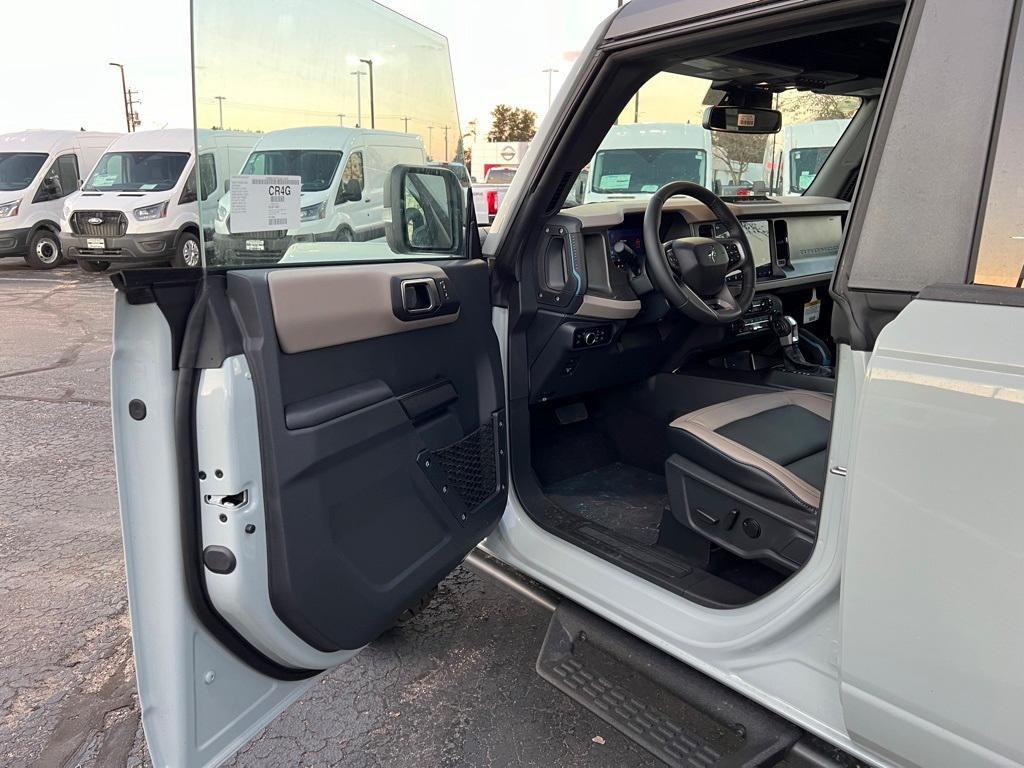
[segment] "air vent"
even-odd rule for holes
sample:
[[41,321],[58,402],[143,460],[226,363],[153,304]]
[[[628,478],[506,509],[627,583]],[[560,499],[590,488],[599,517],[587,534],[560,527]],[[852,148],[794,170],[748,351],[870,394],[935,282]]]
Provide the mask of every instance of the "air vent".
[[547,209],[547,214],[550,215],[557,212],[560,208],[567,188],[572,182],[575,174],[567,173],[563,175],[549,202]]
[[776,261],[779,266],[785,268],[790,267],[790,250],[788,236],[788,223],[784,220],[780,219],[774,221],[774,228],[776,252]]

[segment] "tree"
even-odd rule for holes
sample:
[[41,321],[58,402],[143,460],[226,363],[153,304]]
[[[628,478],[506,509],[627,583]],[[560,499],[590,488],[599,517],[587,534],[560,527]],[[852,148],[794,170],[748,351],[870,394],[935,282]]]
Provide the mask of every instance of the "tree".
[[784,113],[784,124],[792,124],[835,119],[848,119],[856,112],[860,104],[860,98],[807,92],[795,92],[791,91],[780,95],[778,108]]
[[492,126],[487,135],[487,140],[493,142],[523,142],[532,140],[536,132],[536,113],[528,109],[512,107],[504,104],[499,104],[492,111]]
[[737,183],[742,179],[750,164],[762,162],[765,148],[766,138],[764,134],[756,134],[713,132],[712,138],[714,154],[724,163],[731,177],[732,183]]

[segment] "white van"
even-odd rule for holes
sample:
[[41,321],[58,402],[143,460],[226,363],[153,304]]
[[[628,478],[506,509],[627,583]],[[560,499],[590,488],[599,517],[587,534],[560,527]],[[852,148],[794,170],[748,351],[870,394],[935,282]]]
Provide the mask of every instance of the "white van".
[[710,189],[713,177],[711,133],[698,124],[659,123],[614,125],[597,150],[591,163],[584,199],[586,203],[633,199],[651,194],[670,181],[683,180],[700,184]]
[[222,263],[263,261],[278,262],[293,242],[326,241],[373,241],[384,236],[383,200],[383,181],[392,167],[399,164],[422,165],[427,161],[422,139],[416,134],[340,127],[319,126],[287,129],[267,133],[259,140],[241,171],[241,175],[290,175],[302,177],[300,226],[287,230],[244,232],[232,228],[230,198],[223,197],[216,215],[214,240],[217,259]]
[[49,269],[58,265],[62,259],[59,237],[61,207],[64,199],[78,190],[82,179],[92,168],[104,151],[119,134],[62,130],[31,130],[0,135],[0,256],[24,255],[29,265],[36,269]]
[[769,190],[781,195],[800,195],[808,188],[831,151],[850,123],[850,119],[832,119],[785,125],[781,132],[768,139],[765,151],[764,168],[765,182]]
[[195,154],[196,134],[190,128],[129,133],[110,145],[81,190],[65,202],[61,223],[61,241],[65,250],[87,272],[103,271],[111,265],[128,266],[170,263],[175,266],[199,267],[201,260],[200,229],[200,207],[204,210],[203,220],[213,221],[215,207],[223,193],[223,183],[238,167],[258,138],[257,134],[200,130],[198,137],[201,150],[197,185]]

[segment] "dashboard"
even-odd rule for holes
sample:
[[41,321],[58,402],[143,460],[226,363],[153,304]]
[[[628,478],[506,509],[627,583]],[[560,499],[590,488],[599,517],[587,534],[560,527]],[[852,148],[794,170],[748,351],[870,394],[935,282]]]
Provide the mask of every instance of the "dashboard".
[[[800,197],[730,205],[747,235],[755,267],[756,295],[748,315],[730,326],[701,326],[686,321],[663,323],[671,308],[648,278],[642,230],[645,207],[644,201],[593,203],[566,209],[546,222],[533,264],[536,286],[537,314],[527,333],[531,402],[543,402],[633,381],[660,369],[669,353],[689,345],[698,350],[745,339],[751,334],[768,332],[762,309],[766,301],[778,303],[790,291],[794,295],[827,285],[836,267],[849,203],[836,199]],[[659,234],[660,242],[691,236],[723,238],[728,232],[706,206],[690,198],[674,198],[665,204]],[[738,293],[739,272],[729,277]]]
[[[731,206],[745,232],[752,252],[758,289],[776,291],[794,287],[828,282],[837,264],[848,203],[840,200],[800,197]],[[646,254],[642,235],[643,209],[624,206],[616,210],[615,204],[602,203],[582,206],[566,211],[567,217],[577,218],[587,254],[587,270],[596,273],[587,286],[586,294],[595,298],[616,299],[640,298],[652,289],[645,275]],[[728,237],[727,226],[713,218],[709,209],[694,200],[669,201],[664,210],[660,235],[661,242],[683,237],[698,236],[719,239]],[[626,290],[617,272],[626,272],[631,291]],[[733,285],[740,281],[737,271],[728,278]],[[594,309],[592,300],[587,309]]]

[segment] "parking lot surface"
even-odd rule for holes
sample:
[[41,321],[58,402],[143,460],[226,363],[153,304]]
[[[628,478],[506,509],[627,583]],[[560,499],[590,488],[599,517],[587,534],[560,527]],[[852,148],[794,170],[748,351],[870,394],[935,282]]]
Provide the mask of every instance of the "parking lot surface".
[[[7,766],[148,766],[135,690],[111,441],[108,380],[113,292],[107,275],[85,275],[72,266],[42,273],[28,271],[20,260],[0,260],[0,440],[4,460],[0,478],[0,764]],[[546,611],[461,568],[443,583],[429,608],[404,628],[386,634],[349,664],[321,678],[309,692],[228,764],[234,766],[639,766],[656,764],[651,757],[542,681],[532,669],[548,619]]]

